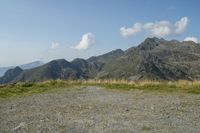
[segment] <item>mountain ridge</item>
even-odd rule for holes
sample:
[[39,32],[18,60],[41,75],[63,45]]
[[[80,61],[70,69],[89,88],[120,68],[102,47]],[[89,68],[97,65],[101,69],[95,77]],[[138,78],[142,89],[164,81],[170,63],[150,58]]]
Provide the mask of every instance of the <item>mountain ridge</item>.
[[[42,61],[33,61],[35,62],[25,63],[27,64],[17,65],[24,70],[25,69],[29,69],[40,66],[44,64]],[[7,70],[12,69],[18,66],[9,66],[7,67],[0,67],[0,77],[4,75],[4,74]]]
[[87,59],[83,59],[79,58],[72,60],[74,61],[69,62],[64,59],[54,60],[41,66],[29,70],[25,70],[18,74],[13,78],[8,78],[8,80],[5,80],[5,74],[0,80],[1,82],[3,77],[4,79],[2,83],[28,82],[32,82],[43,81],[53,79],[75,80],[88,79],[115,79],[138,80],[142,80],[146,79],[153,80],[193,80],[200,79],[200,44],[189,41],[180,42],[176,40],[172,40],[168,41],[162,38],[160,39],[155,37],[153,38],[148,38],[146,39],[136,47],[132,47],[124,51],[120,49],[117,49],[102,55],[98,56],[93,56]]

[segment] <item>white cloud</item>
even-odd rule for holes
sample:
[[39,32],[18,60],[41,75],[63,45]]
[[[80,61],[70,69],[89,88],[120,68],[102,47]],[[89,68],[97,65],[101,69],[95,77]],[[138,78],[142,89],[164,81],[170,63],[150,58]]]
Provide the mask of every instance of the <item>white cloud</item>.
[[183,40],[186,41],[192,41],[196,43],[198,43],[198,41],[199,43],[198,38],[194,37],[187,37]]
[[128,37],[134,35],[138,32],[140,32],[142,28],[142,24],[138,23],[137,23],[133,25],[134,26],[130,28],[122,27],[120,28],[120,32],[123,37]]
[[188,22],[188,18],[186,17],[182,17],[184,18],[180,18],[182,19],[178,21],[175,23],[175,31],[173,31],[177,34],[179,34],[183,32],[187,26]]
[[53,49],[58,49],[60,46],[61,45],[57,42],[52,42],[51,47]]
[[150,30],[151,34],[158,37],[161,37],[170,35],[172,31],[171,32],[171,28],[172,30],[170,22],[166,21],[159,21],[161,22],[149,23],[144,24],[143,28],[146,30]]
[[95,43],[95,35],[91,33],[87,33],[83,35],[81,41],[74,47],[72,48],[79,50],[87,50],[91,45]]
[[164,21],[152,22],[144,23],[146,24],[136,23],[133,27],[129,28],[123,28],[125,27],[120,28],[120,32],[123,37],[129,37],[135,35],[137,33],[142,31],[143,30],[150,31],[150,34],[157,37],[163,37],[173,35],[177,35],[183,33],[186,28],[188,23],[188,18],[186,17],[184,17],[182,18],[174,24],[172,24],[168,21]]

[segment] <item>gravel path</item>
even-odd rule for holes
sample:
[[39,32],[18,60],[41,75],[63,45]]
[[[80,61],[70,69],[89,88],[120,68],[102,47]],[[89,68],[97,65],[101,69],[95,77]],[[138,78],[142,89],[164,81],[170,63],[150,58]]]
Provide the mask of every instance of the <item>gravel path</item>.
[[18,98],[12,98],[0,101],[0,132],[2,133],[6,132],[23,133],[140,133],[144,132],[157,133],[200,133],[200,95],[167,93],[145,92],[140,90],[128,91],[111,90],[95,87],[84,87],[80,89],[63,89],[55,92],[51,92],[44,94],[40,94]]

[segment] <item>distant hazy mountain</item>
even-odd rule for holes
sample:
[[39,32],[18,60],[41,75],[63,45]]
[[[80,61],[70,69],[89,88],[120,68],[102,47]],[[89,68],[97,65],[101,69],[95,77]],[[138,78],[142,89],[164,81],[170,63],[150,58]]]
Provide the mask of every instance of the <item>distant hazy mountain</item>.
[[[44,63],[40,61],[37,61],[33,62],[21,65],[19,67],[23,69],[29,69],[37,67],[43,65]],[[7,70],[17,67],[15,66],[11,66],[7,67],[0,67],[0,77],[4,75],[4,74]]]
[[31,69],[42,65],[45,64],[41,61],[36,61],[29,63],[18,66],[24,70],[27,69]]
[[12,71],[4,75],[0,80],[1,83],[10,83],[22,81],[23,82],[31,81],[33,82],[38,81],[42,81],[52,79],[116,79],[139,80],[143,79],[158,80],[177,80],[182,79],[191,80],[200,79],[200,44],[190,41],[184,42],[180,42],[176,40],[167,41],[167,40],[155,38],[147,38],[139,45],[137,47],[133,47],[123,51],[119,49],[110,52],[103,55],[99,56],[92,57],[86,60],[82,59],[76,59],[71,62],[69,62],[63,59],[57,60],[52,61],[39,67],[28,70],[20,71]]

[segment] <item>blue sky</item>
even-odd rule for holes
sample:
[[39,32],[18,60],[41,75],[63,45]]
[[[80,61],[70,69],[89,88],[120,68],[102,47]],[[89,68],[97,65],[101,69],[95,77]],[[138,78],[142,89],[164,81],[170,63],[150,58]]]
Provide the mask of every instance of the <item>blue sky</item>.
[[[132,46],[136,46],[147,37],[155,36],[162,37],[166,39],[177,39],[181,41],[188,37],[192,37],[196,39],[200,39],[200,30],[199,26],[200,22],[199,16],[200,8],[199,9],[200,1],[198,0],[0,0],[0,67],[3,66],[17,65],[37,60],[41,60],[46,62],[53,59],[64,58],[70,61],[75,58],[87,58],[91,56],[105,53],[119,48],[124,50]],[[177,23],[181,23],[182,27],[181,31],[177,33],[178,28]],[[120,29],[124,28],[123,33]]]

